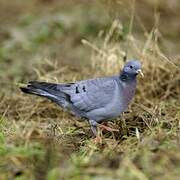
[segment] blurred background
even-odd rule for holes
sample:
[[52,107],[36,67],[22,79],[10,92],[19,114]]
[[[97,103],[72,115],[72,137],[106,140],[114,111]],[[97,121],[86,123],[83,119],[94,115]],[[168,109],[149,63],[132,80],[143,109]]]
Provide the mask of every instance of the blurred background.
[[[46,179],[50,180],[65,179],[178,179],[180,175],[180,156],[179,152],[180,142],[180,108],[180,18],[180,0],[93,0],[89,1],[85,0],[33,0],[29,1],[19,0],[10,1],[0,0],[0,179]],[[105,133],[103,145],[95,145],[92,140],[87,122],[78,122],[76,118],[72,116],[47,100],[22,94],[19,90],[19,85],[26,83],[31,80],[36,80],[56,82],[70,82],[82,79],[98,77],[106,75],[117,74],[127,59],[140,59],[143,65],[144,79],[139,78],[137,94],[127,113],[112,124],[121,130],[114,134]]]

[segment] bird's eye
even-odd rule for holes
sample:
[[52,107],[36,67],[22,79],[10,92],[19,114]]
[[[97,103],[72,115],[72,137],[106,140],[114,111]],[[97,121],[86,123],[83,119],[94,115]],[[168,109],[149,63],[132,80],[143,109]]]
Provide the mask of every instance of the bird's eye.
[[128,67],[130,67],[131,70],[133,67],[132,65]]

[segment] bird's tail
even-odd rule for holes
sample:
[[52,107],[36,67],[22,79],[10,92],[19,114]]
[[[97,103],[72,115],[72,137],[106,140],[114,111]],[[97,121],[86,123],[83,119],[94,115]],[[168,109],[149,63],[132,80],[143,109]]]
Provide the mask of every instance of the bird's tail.
[[29,84],[25,87],[20,87],[20,88],[22,92],[35,95],[45,97],[51,100],[64,107],[65,107],[70,103],[70,99],[69,95],[65,94],[65,93],[60,91],[57,84],[53,83],[42,82],[32,81],[33,82],[29,82]]

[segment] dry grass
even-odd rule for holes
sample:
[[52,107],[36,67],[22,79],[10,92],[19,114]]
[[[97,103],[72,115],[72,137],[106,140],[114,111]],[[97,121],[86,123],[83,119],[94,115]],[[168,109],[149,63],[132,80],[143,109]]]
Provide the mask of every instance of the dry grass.
[[[142,27],[143,21],[137,20],[135,9],[131,14],[127,30],[124,23],[118,18],[107,27],[98,33],[98,37],[88,30],[80,29],[75,32],[70,31],[66,24],[57,24],[57,18],[52,18],[44,23],[38,21],[43,16],[32,17],[27,21],[30,25],[12,25],[16,32],[20,29],[21,33],[15,35],[3,42],[1,52],[2,66],[11,70],[1,72],[0,113],[0,179],[12,179],[16,178],[27,179],[103,179],[178,179],[180,170],[180,158],[179,154],[180,140],[180,85],[180,66],[178,57],[170,60],[160,49],[159,45],[164,39],[159,30],[158,16],[156,15],[154,26],[149,31]],[[119,73],[119,68],[123,66],[126,57],[131,58],[136,57],[142,61],[145,78],[138,78],[138,87],[135,99],[127,111],[117,120],[109,122],[120,131],[116,133],[103,133],[103,143],[97,146],[93,143],[90,130],[87,122],[81,122],[77,119],[47,100],[24,95],[18,89],[17,81],[23,83],[29,80],[34,79],[56,82],[66,82]],[[79,26],[88,28],[90,23],[98,24],[100,22],[80,16],[83,19],[78,19],[78,23],[71,19],[74,24],[70,29]],[[35,37],[28,34],[26,30],[39,29],[43,24],[45,29]],[[141,28],[141,36],[133,31],[135,25]],[[22,47],[15,41],[20,34],[20,41],[24,37]],[[96,7],[91,7],[89,12],[97,12]],[[73,54],[79,60],[72,63]],[[88,62],[81,64],[85,56]],[[76,43],[82,39],[84,45]],[[66,40],[63,44],[59,45],[59,41]],[[148,7],[148,1],[144,1],[144,5]],[[56,33],[52,35],[51,25],[53,29]],[[50,53],[43,53],[49,48]],[[24,58],[32,59],[26,62]],[[67,61],[61,60],[67,57]]]

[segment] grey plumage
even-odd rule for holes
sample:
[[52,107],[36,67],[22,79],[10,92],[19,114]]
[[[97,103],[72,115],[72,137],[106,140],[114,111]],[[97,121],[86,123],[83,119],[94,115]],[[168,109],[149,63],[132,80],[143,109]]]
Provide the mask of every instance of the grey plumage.
[[141,65],[139,61],[129,61],[124,67],[120,75],[102,78],[78,81],[74,83],[60,84],[33,81],[28,83],[27,87],[21,87],[21,90],[26,93],[33,94],[45,97],[53,101],[62,107],[70,110],[74,114],[79,117],[82,117],[88,119],[91,126],[92,131],[96,136],[96,128],[97,124],[102,122],[106,120],[114,118],[120,115],[127,107],[134,95],[136,87],[136,75],[141,71]]

